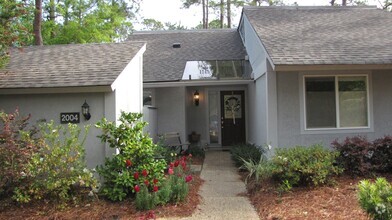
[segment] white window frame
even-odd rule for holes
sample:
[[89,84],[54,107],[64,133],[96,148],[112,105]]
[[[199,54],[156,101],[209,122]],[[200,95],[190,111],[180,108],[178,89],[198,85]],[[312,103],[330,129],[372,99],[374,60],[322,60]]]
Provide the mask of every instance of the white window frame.
[[[372,132],[374,131],[373,120],[373,108],[372,87],[371,73],[362,73],[354,74],[356,73],[344,74],[327,74],[301,74],[300,79],[300,94],[301,130],[301,134],[317,134],[340,133],[359,133]],[[306,93],[305,78],[309,78],[312,77],[335,77],[335,84],[336,116],[336,128],[307,128],[306,119],[307,119],[306,110]],[[338,78],[341,77],[361,77],[361,76],[366,78],[367,102],[367,126],[355,127],[340,127],[340,113],[339,104]]]

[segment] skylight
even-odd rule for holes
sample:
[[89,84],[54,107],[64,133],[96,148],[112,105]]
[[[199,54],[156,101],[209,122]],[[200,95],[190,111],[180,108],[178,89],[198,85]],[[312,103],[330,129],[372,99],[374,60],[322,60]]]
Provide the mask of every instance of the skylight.
[[209,80],[213,79],[217,80],[222,79],[248,79],[250,74],[244,74],[248,72],[245,67],[245,60],[211,60],[209,61],[187,61],[184,71],[183,75],[182,80]]

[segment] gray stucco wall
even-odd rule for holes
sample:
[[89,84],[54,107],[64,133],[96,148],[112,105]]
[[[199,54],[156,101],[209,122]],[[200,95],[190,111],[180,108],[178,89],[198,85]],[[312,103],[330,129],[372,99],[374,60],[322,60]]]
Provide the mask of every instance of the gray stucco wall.
[[[200,135],[201,143],[207,143],[208,136],[207,125],[208,121],[207,112],[208,114],[207,107],[208,107],[207,102],[207,96],[208,96],[206,88],[202,87],[187,87],[186,101],[187,121],[187,128],[186,133],[187,135],[194,131],[195,132]],[[199,106],[194,105],[193,95],[196,90],[199,92]]]
[[155,93],[156,98],[155,107],[157,107],[157,114],[158,134],[163,134],[169,132],[179,132],[181,136],[181,140],[186,140],[186,122],[185,99],[185,87],[170,87],[168,88],[156,88]]
[[248,85],[248,101],[248,107],[249,105],[248,111],[249,115],[248,126],[248,141],[255,144],[259,145],[263,145],[267,143],[267,91],[266,80],[267,76],[265,74],[256,81]]
[[[21,116],[31,114],[32,116],[29,124],[34,124],[36,121],[41,119],[52,120],[56,123],[60,123],[60,112],[81,112],[81,107],[85,100],[86,100],[90,107],[91,119],[87,122],[80,113],[81,118],[80,123],[81,126],[90,124],[94,124],[104,116],[104,93],[76,93],[74,94],[45,94],[23,95],[0,95],[0,110],[4,110],[6,112],[13,112],[18,106]],[[86,149],[86,160],[89,168],[94,168],[95,166],[104,162],[105,151],[105,147],[96,136],[100,134],[100,131],[91,125],[85,145]]]
[[392,134],[392,115],[390,110],[392,109],[392,70],[387,71],[373,71],[370,75],[370,97],[373,104],[370,112],[373,119],[374,132],[367,130],[366,132],[356,131],[356,132],[341,130],[333,133],[301,134],[301,122],[300,99],[300,85],[299,81],[301,77],[299,73],[292,72],[282,73],[284,72],[277,73],[278,128],[278,147],[288,147],[298,145],[309,145],[317,143],[321,143],[325,146],[329,146],[332,141],[336,139],[343,140],[346,136],[362,135],[372,140],[373,139],[381,137],[387,134]]

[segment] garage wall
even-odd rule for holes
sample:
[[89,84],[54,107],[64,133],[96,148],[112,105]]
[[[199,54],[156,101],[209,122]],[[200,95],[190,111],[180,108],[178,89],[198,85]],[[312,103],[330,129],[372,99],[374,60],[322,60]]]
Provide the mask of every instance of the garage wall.
[[[0,95],[0,110],[4,110],[6,112],[12,112],[18,107],[21,115],[26,115],[31,114],[32,117],[30,121],[33,125],[37,120],[44,119],[47,121],[54,120],[55,123],[60,123],[60,113],[71,112],[80,112],[81,119],[80,120],[80,126],[88,125],[93,125],[105,115],[104,109],[104,93],[77,93],[73,94],[45,94],[23,95]],[[94,168],[95,166],[104,162],[105,148],[104,146],[96,136],[100,134],[100,131],[93,126],[91,126],[85,145],[86,149],[86,160],[89,168]],[[86,99],[90,107],[91,119],[87,122],[81,114],[81,107]]]

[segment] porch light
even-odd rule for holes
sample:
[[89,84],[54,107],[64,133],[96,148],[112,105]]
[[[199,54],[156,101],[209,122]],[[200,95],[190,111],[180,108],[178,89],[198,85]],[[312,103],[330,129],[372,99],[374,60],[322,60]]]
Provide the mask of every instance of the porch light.
[[89,111],[89,106],[86,101],[86,99],[84,103],[81,107],[82,107],[82,114],[86,120],[89,120],[91,117],[91,115]]
[[199,104],[199,94],[197,90],[196,90],[194,94],[194,102],[195,106],[198,106]]

